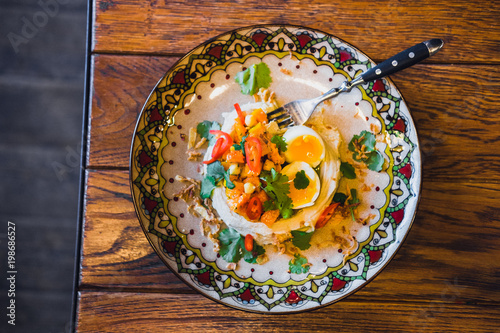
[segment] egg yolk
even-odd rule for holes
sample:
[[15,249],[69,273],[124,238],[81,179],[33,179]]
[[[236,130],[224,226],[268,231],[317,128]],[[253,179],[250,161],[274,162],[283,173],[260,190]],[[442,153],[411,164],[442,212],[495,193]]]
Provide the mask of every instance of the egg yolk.
[[302,135],[304,136],[298,137],[289,144],[287,154],[291,161],[303,161],[313,166],[317,165],[321,159],[321,156],[323,152],[323,146],[319,139],[314,136],[310,135]]
[[293,207],[298,207],[312,202],[314,198],[317,191],[317,187],[315,181],[308,177],[309,181],[310,181],[309,185],[304,189],[298,189],[294,187],[293,179],[290,180],[290,192],[288,195],[292,201]]

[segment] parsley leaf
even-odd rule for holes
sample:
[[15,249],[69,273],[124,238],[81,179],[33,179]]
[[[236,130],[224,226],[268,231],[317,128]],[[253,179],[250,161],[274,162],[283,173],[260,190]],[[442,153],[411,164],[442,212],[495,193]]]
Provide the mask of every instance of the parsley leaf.
[[306,273],[309,271],[310,267],[309,267],[307,259],[299,254],[295,254],[294,258],[289,261],[289,268],[291,273],[295,274],[299,274]]
[[241,241],[240,243],[242,237],[236,230],[231,228],[228,228],[221,231],[218,238],[220,243],[220,249],[219,253],[225,261],[230,262],[236,263],[242,258]]
[[274,210],[277,209],[275,202],[271,200],[270,200],[263,202],[263,207],[264,211]]
[[207,166],[207,176],[211,176],[217,181],[224,179],[226,180],[226,187],[230,189],[232,189],[235,187],[234,183],[230,180],[230,176],[229,171],[230,170],[226,171],[219,160],[217,160]]
[[[276,206],[280,211],[281,216],[285,219],[291,217],[293,213],[292,206],[292,200],[287,196],[290,192],[290,184],[288,183],[289,177],[278,172],[273,168],[270,173],[261,173],[261,179],[266,182],[266,186],[263,188],[266,193],[271,199],[273,201],[275,201]],[[266,208],[269,208],[269,205],[266,205]]]
[[210,197],[213,189],[217,187],[217,183],[224,179],[226,182],[226,187],[232,190],[235,186],[234,183],[230,179],[229,169],[226,171],[219,160],[217,160],[207,166],[207,172],[205,177],[202,181],[200,194],[203,199]]
[[244,246],[244,238],[245,237],[241,236],[242,247],[243,253],[244,251],[243,258],[244,260],[249,263],[256,263],[259,256],[265,253],[265,249],[261,246],[256,243],[254,239],[253,244],[253,251],[247,251]]
[[240,85],[242,93],[248,95],[252,95],[256,93],[260,88],[268,88],[272,80],[270,74],[270,69],[265,63],[261,62],[261,63],[252,65],[247,69],[236,74],[235,81]]
[[216,188],[216,182],[214,178],[210,176],[207,176],[202,180],[201,185],[200,194],[201,198],[205,199],[210,197],[214,188]]
[[297,172],[293,181],[294,183],[294,187],[299,190],[302,189],[304,189],[308,187],[310,182],[306,175],[304,170],[300,170],[302,171]]
[[292,238],[292,244],[301,250],[306,250],[310,248],[310,241],[312,236],[314,232],[306,232],[297,230],[293,230],[292,232],[291,230]]
[[354,135],[349,144],[348,148],[353,154],[353,158],[357,161],[365,163],[369,169],[377,172],[382,170],[384,159],[380,152],[376,150],[375,146],[376,142],[375,134],[365,130],[360,133],[360,135]]
[[213,122],[209,121],[203,121],[197,125],[197,132],[201,137],[205,138],[209,141],[209,145],[212,145],[215,141],[215,136],[209,133],[210,130],[220,130],[221,128],[220,124],[218,122],[214,121]]
[[282,136],[276,135],[275,135],[271,138],[271,142],[275,144],[277,146],[278,150],[282,152],[286,152],[287,150],[287,144],[285,140]]
[[256,263],[257,257],[265,253],[265,249],[254,241],[253,251],[246,251],[244,243],[244,237],[238,233],[235,229],[228,228],[221,231],[218,238],[220,243],[220,254],[226,262],[231,262],[236,263],[242,258],[249,263]]
[[337,192],[333,197],[333,201],[336,202],[344,204],[347,199],[347,198],[346,194],[339,192]]
[[340,170],[347,179],[355,179],[356,177],[355,170],[353,166],[347,162],[341,162]]
[[237,150],[241,150],[244,156],[246,156],[245,147],[246,138],[248,137],[248,133],[247,135],[243,136],[240,143],[238,144],[233,144],[234,149]]

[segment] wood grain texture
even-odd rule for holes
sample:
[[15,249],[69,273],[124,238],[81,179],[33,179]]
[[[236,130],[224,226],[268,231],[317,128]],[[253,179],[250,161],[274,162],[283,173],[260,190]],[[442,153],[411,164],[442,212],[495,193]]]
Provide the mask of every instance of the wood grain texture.
[[170,331],[191,332],[321,332],[329,331],[342,332],[353,332],[369,327],[369,332],[395,332],[426,331],[431,328],[434,332],[492,332],[497,329],[499,322],[498,318],[500,311],[494,307],[435,302],[412,303],[400,302],[362,302],[344,301],[315,311],[290,315],[269,315],[255,314],[232,309],[209,300],[200,295],[180,295],[115,293],[83,292],[79,295],[79,309],[80,319],[78,325],[78,332],[126,332],[132,327],[134,332]]
[[[457,302],[479,303],[498,302],[500,293],[497,287],[499,268],[495,259],[500,257],[498,245],[500,230],[500,211],[497,206],[500,199],[500,190],[496,184],[486,184],[447,182],[424,182],[422,197],[417,217],[407,239],[393,261],[367,286],[353,296],[357,299],[411,300],[428,301],[452,295]],[[98,170],[88,172],[82,268],[80,290],[99,289],[159,292],[168,293],[192,293],[191,289],[183,284],[160,260],[149,245],[136,217],[131,199],[127,171]]]
[[500,62],[500,32],[499,27],[500,7],[481,0],[469,1],[465,0],[455,1],[440,0],[426,3],[405,0],[374,2],[365,0],[354,3],[338,0],[319,0],[312,3],[299,0],[273,0],[263,3],[247,0],[154,1],[124,0],[117,1],[97,0],[95,4],[93,51],[99,53],[114,53],[183,54],[202,42],[230,30],[245,26],[260,24],[288,24],[301,25],[331,33],[362,49],[377,62],[419,42],[436,37],[444,39],[446,46],[437,56],[428,60],[434,62],[474,63],[481,62]]
[[92,61],[93,82],[91,96],[91,105],[89,127],[89,152],[87,156],[87,165],[128,167],[131,142],[138,116],[149,95],[163,75],[178,59],[174,57],[156,57],[140,58],[133,56],[128,57],[106,56],[93,56]]
[[[483,179],[486,172],[490,181],[500,181],[500,153],[498,149],[491,149],[500,141],[500,112],[498,106],[500,102],[500,66],[486,66],[418,65],[394,76],[393,80],[405,98],[416,124],[422,147],[424,162],[424,178],[429,179]],[[131,141],[138,114],[156,82],[177,58],[162,57],[94,55],[94,86],[93,90],[89,141],[88,168],[128,167]]]

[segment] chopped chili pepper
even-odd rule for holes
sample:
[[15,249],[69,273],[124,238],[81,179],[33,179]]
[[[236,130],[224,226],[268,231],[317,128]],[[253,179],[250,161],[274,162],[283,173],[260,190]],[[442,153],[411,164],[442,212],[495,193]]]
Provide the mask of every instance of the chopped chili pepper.
[[241,109],[238,103],[237,102],[234,106],[236,110],[238,115],[238,119],[239,119],[242,125],[245,125],[245,115],[243,111]]
[[211,154],[211,159],[207,161],[203,161],[204,164],[208,164],[212,163],[221,157],[224,153],[226,151],[232,146],[233,142],[233,141],[229,134],[219,130],[210,130],[209,133],[218,137]]
[[247,137],[245,144],[246,161],[251,171],[255,172],[259,175],[262,167],[261,159],[262,155],[262,146],[259,139],[255,137]]
[[316,223],[315,228],[318,229],[324,227],[333,215],[333,212],[334,214],[336,208],[341,204],[339,203],[334,203],[330,205],[322,212],[322,213]]
[[263,206],[261,201],[256,195],[249,200],[246,210],[247,215],[250,220],[255,220],[259,219],[262,214],[263,208]]
[[250,252],[253,251],[254,240],[252,235],[251,234],[247,234],[245,237],[244,244],[246,250]]

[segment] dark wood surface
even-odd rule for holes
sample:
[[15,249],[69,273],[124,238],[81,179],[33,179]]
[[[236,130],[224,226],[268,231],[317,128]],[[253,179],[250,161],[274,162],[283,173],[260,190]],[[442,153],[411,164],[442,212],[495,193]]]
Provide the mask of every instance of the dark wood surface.
[[[144,331],[185,329],[203,331],[448,331],[494,331],[499,323],[500,291],[498,287],[500,250],[497,246],[500,234],[500,165],[498,145],[500,129],[500,50],[499,8],[483,2],[408,1],[366,2],[317,1],[311,4],[300,1],[272,1],[263,6],[250,1],[179,1],[175,2],[117,0],[94,2],[95,17],[92,39],[92,84],[90,96],[88,143],[84,203],[83,238],[78,289],[77,324],[80,332],[120,332],[124,330]],[[309,313],[283,316],[250,314],[214,303],[185,285],[158,258],[144,236],[133,209],[128,176],[129,152],[134,126],[145,99],[166,70],[183,54],[205,40],[231,29],[258,23],[279,23],[300,24],[329,32],[357,46],[378,61],[420,41],[438,36],[445,40],[445,47],[437,56],[392,77],[407,102],[418,129],[424,161],[422,198],[414,225],[401,249],[392,261],[368,286],[341,302]]]

